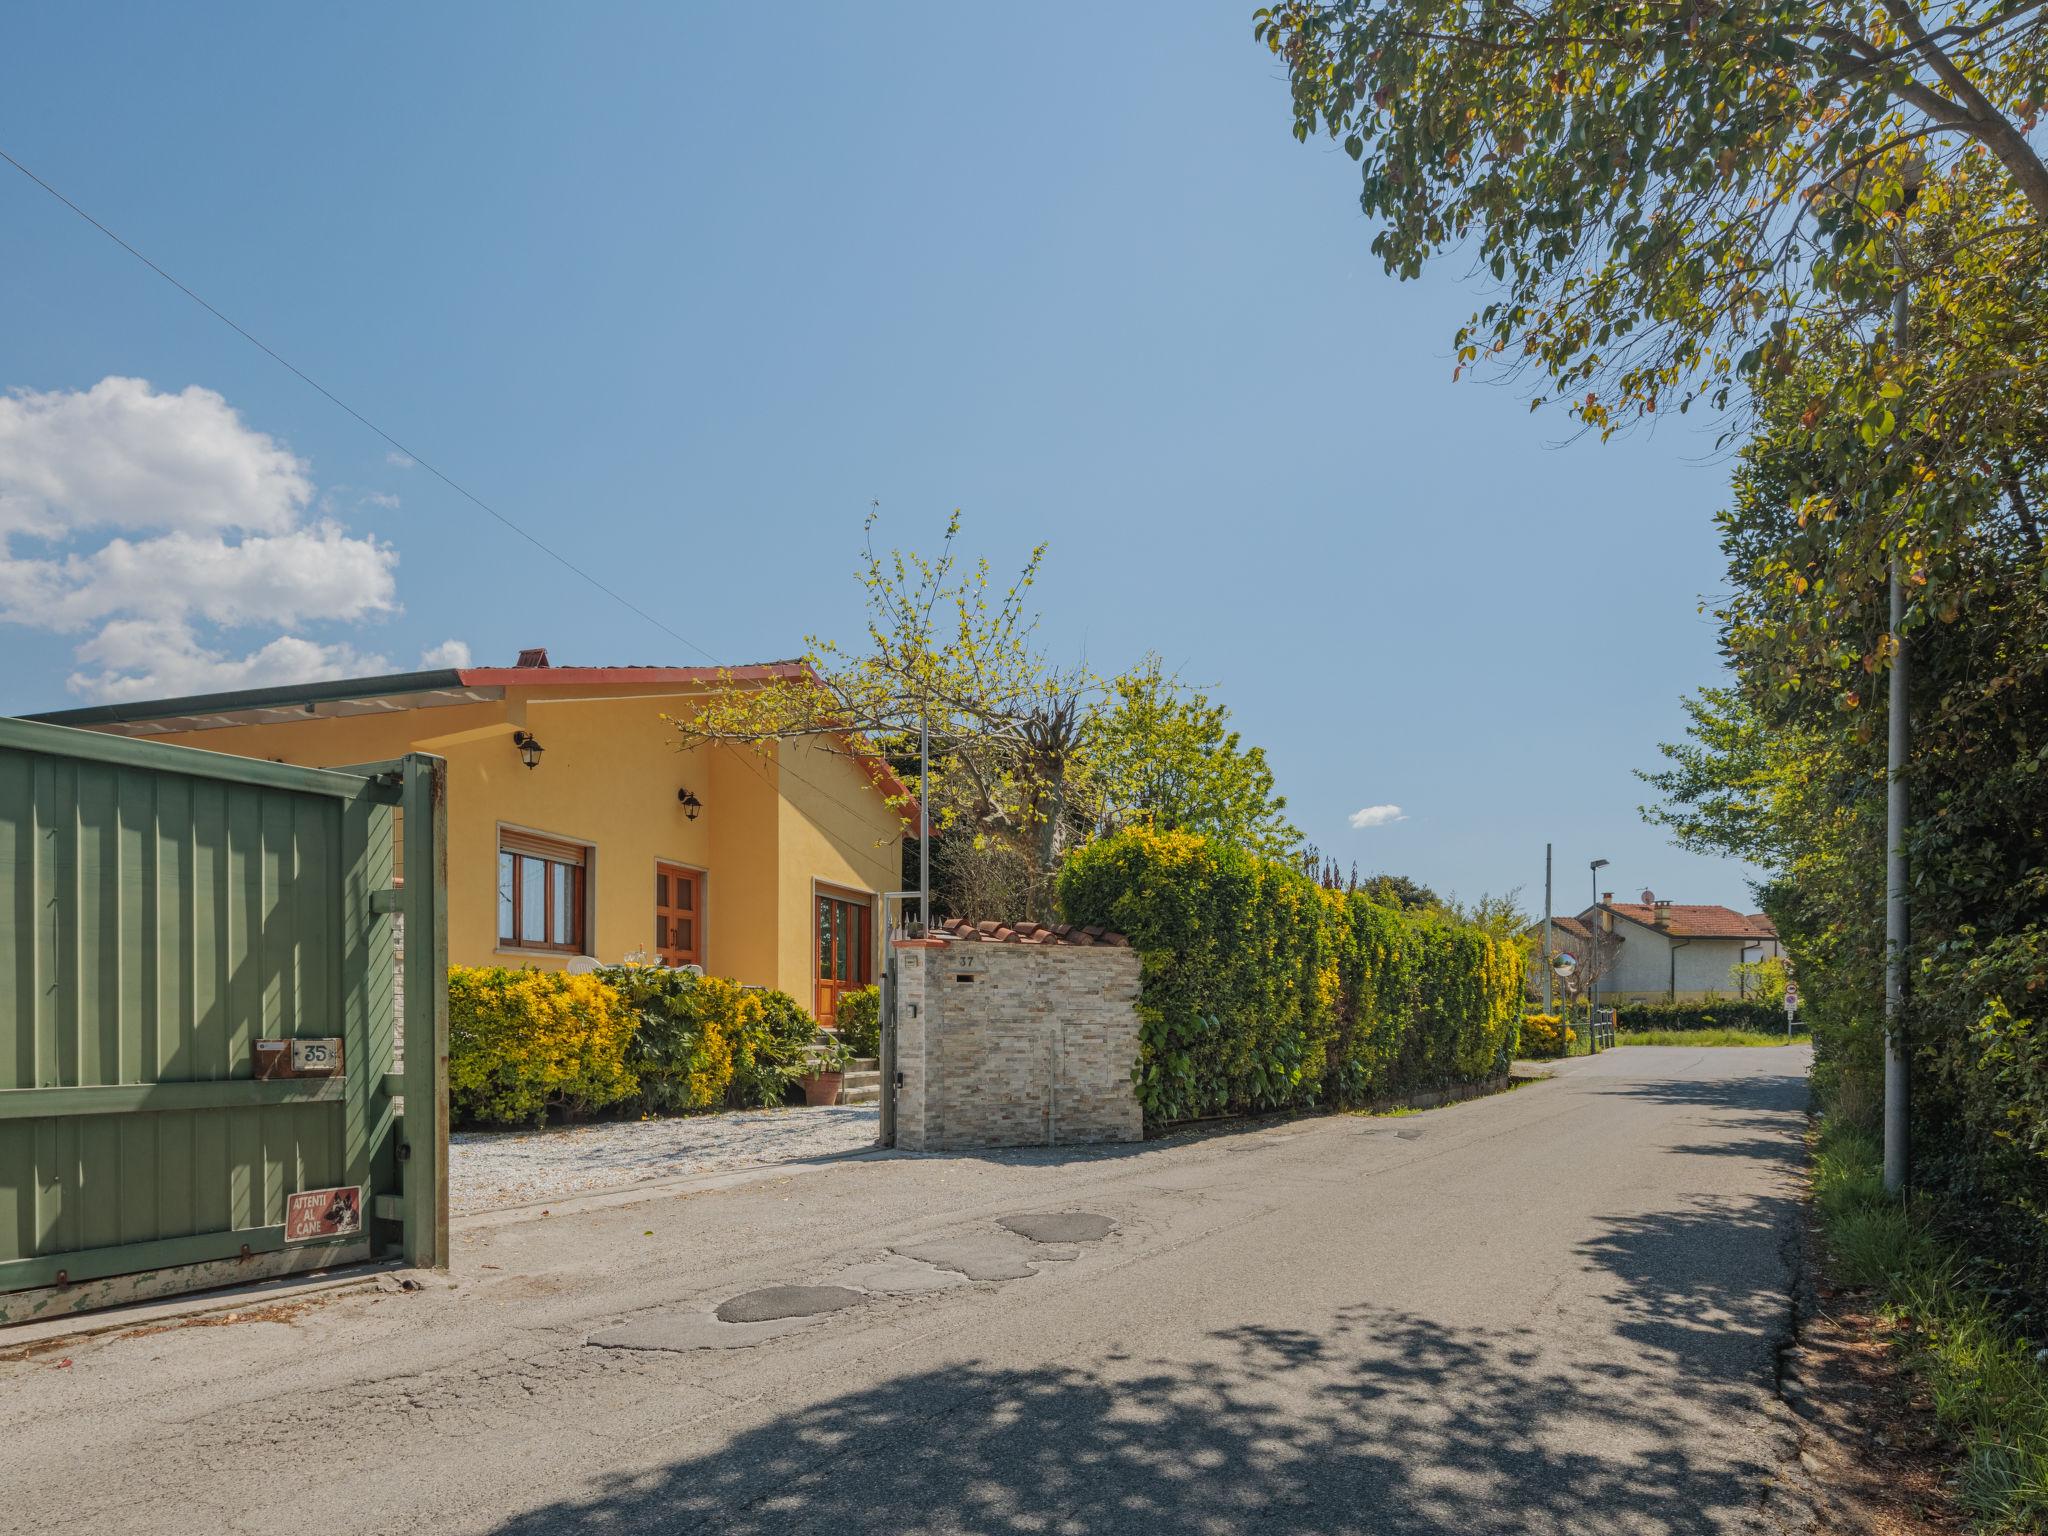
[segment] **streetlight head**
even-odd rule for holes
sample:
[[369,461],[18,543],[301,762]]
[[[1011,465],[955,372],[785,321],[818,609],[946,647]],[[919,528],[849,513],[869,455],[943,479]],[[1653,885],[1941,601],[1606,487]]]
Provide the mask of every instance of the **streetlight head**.
[[1604,858],[1592,860],[1589,867],[1596,871],[1600,868],[1608,866],[1610,861]]

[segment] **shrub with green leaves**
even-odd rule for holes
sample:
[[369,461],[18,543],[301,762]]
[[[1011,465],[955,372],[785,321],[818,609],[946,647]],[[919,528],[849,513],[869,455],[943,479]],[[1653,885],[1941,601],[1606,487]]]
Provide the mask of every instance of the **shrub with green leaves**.
[[880,1054],[880,987],[871,985],[842,995],[838,1001],[834,1022],[836,1032],[840,1041],[854,1058],[874,1058]]
[[784,992],[743,987],[727,979],[650,966],[616,966],[598,973],[618,992],[638,1020],[627,1055],[639,1083],[642,1111],[651,1114],[699,1112],[724,1107],[744,1108],[780,1105],[801,1062],[804,1048],[817,1037],[816,1021]]
[[630,1097],[639,1085],[631,1061],[635,1016],[617,990],[601,978],[527,969],[456,966],[448,971],[449,1095],[453,1118],[466,1123],[541,1124],[551,1112],[574,1118]]
[[1328,892],[1290,865],[1188,834],[1133,830],[1087,845],[1068,858],[1058,886],[1067,920],[1125,933],[1142,958],[1140,1053],[1133,1080],[1149,1123],[1319,1104],[1346,1105],[1475,1079],[1504,1069],[1513,1056],[1520,1010],[1522,958],[1513,944],[1438,910],[1403,911],[1359,893]]

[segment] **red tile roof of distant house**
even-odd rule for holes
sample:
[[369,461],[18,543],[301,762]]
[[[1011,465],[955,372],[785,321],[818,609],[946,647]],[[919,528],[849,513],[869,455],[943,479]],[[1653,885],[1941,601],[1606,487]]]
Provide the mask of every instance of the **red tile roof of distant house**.
[[1046,925],[1028,921],[1005,923],[990,921],[975,922],[958,918],[947,918],[940,921],[936,936],[953,940],[1072,947],[1129,947],[1125,935],[1098,926]]
[[[1776,936],[1767,919],[1754,918],[1720,905],[1671,903],[1654,906],[1638,903],[1607,903],[1609,910],[1640,925],[1681,938],[1716,938],[1767,939]],[[1656,919],[1661,912],[1666,918],[1661,928]]]

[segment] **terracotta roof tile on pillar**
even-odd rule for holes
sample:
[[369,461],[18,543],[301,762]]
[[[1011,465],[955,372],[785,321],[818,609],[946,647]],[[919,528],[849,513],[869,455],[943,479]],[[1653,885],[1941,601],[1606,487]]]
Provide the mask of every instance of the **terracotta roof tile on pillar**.
[[958,918],[945,918],[937,926],[937,935],[951,940],[1070,947],[1129,947],[1126,936],[1099,926],[1082,927],[1068,924],[1048,925],[1027,921],[1005,923],[989,920],[974,922]]

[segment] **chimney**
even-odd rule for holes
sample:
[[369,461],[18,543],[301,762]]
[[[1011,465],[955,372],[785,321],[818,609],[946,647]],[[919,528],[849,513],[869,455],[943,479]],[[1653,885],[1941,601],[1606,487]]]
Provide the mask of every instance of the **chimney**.
[[551,665],[546,647],[521,649],[515,664],[516,668],[547,668]]
[[1605,891],[1601,893],[1600,901],[1602,905],[1612,904],[1614,894],[1610,891]]
[[1653,902],[1653,925],[1660,930],[1668,930],[1670,925],[1672,902],[1665,900]]

